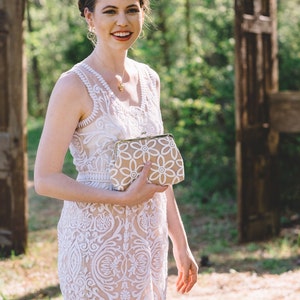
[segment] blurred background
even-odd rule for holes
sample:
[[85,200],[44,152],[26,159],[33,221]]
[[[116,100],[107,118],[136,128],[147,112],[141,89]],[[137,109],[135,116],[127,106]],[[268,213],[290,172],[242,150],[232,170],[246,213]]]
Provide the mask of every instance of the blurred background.
[[[129,52],[129,56],[139,61],[147,63],[159,73],[161,80],[161,105],[166,132],[172,132],[185,160],[186,181],[174,188],[193,252],[199,263],[202,278],[217,273],[230,276],[226,286],[232,286],[233,296],[236,292],[233,276],[238,272],[248,274],[246,281],[255,275],[284,275],[292,271],[295,279],[300,266],[300,167],[300,134],[280,134],[280,140],[278,157],[279,169],[280,215],[281,231],[278,237],[268,240],[243,244],[238,243],[237,209],[236,192],[234,72],[234,0],[152,0],[152,13],[142,36]],[[27,60],[28,96],[28,169],[29,223],[28,248],[26,254],[17,256],[12,252],[8,259],[0,259],[0,299],[61,299],[56,271],[56,227],[62,203],[57,200],[36,196],[32,183],[34,161],[50,93],[59,75],[87,56],[93,48],[87,37],[87,27],[77,8],[77,0],[27,0],[25,42]],[[300,0],[278,0],[279,91],[300,90]],[[64,169],[71,176],[76,176],[69,153],[66,158]],[[176,271],[170,248],[169,275],[175,275]],[[211,287],[212,294],[217,289],[222,290],[225,285],[221,283]],[[207,289],[212,281],[209,277],[205,282]],[[262,299],[281,299],[277,296]],[[300,290],[296,283],[292,287]],[[249,286],[244,286],[245,290],[249,290]],[[212,299],[203,297],[194,299]]]
[[[151,66],[159,73],[161,80],[161,102],[166,130],[173,133],[185,159],[186,179],[180,200],[199,206],[211,201],[227,201],[236,197],[235,168],[234,84],[234,0],[175,0],[171,2],[164,0],[152,0],[152,13],[142,36],[130,51],[130,56]],[[42,125],[50,93],[59,75],[88,55],[92,50],[92,44],[86,39],[87,27],[84,19],[79,16],[76,0],[62,0],[58,3],[53,0],[28,0],[27,12],[26,51],[28,62],[28,89],[29,131],[32,123]],[[278,27],[280,90],[300,90],[300,39],[296,38],[299,34],[300,24],[300,10],[295,8],[299,2],[294,0],[278,1]],[[300,187],[299,181],[300,173],[300,141],[299,134],[281,134],[279,154],[280,194],[282,211],[300,208]]]

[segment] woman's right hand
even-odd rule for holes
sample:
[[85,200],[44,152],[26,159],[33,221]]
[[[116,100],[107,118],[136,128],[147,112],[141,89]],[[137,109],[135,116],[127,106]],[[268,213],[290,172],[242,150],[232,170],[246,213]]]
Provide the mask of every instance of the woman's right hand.
[[151,162],[147,162],[144,167],[138,178],[131,184],[125,192],[123,192],[122,203],[119,204],[122,205],[126,205],[131,206],[140,204],[144,202],[146,202],[152,198],[153,198],[154,194],[157,193],[164,192],[168,187],[168,185],[163,186],[155,184],[149,183],[148,180],[148,175],[150,171],[151,167]]

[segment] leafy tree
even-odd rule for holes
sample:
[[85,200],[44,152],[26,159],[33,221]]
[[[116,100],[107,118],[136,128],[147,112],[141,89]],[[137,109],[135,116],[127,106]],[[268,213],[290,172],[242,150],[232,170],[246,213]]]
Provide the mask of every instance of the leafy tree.
[[[234,182],[233,170],[221,178],[219,170],[224,168],[229,170],[234,157],[233,90],[233,5],[231,0],[200,1],[196,0],[176,0],[172,2],[162,0],[153,2],[153,15],[145,34],[131,50],[130,55],[138,60],[144,61],[157,70],[161,77],[162,93],[162,108],[166,126],[178,139],[186,160],[187,186],[201,179],[202,193],[203,197],[212,195],[214,191],[233,190]],[[30,114],[40,115],[45,109],[48,98],[55,82],[62,71],[66,70],[89,53],[92,48],[86,38],[86,28],[84,20],[78,14],[75,2],[68,0],[57,2],[49,0],[44,2],[29,0],[27,44],[30,70],[34,70],[36,61],[39,69],[29,73],[29,92]],[[40,91],[37,91],[36,78],[40,78]],[[217,152],[212,145],[219,145]],[[224,184],[230,180],[230,184]]]
[[[79,15],[76,5],[76,1],[70,0],[63,0],[59,2],[47,0],[48,1],[28,0],[27,11],[27,30],[26,39],[28,63],[28,87],[29,113],[33,115],[38,116],[44,113],[46,108],[48,99],[55,82],[63,71],[69,69],[71,65],[80,60],[87,51],[90,44],[85,37],[85,22]],[[38,78],[40,82],[37,82]]]
[[[289,0],[287,1],[278,1],[278,33],[279,55],[279,82],[280,90],[300,90],[300,40],[296,37],[299,35],[300,25],[300,0]],[[300,207],[299,201],[300,193],[300,187],[298,178],[300,177],[299,165],[300,161],[300,133],[290,134],[285,133],[280,135],[279,156],[279,171],[280,189],[281,193],[280,197],[282,207],[288,209],[299,209]]]
[[[235,169],[234,165],[235,155],[234,96],[234,36],[233,32],[234,14],[234,0],[175,0],[171,2],[166,0],[152,0],[152,22],[148,22],[144,37],[139,39],[128,54],[136,59],[147,63],[160,73],[161,83],[161,101],[166,130],[171,131],[175,136],[186,162],[186,188],[191,193],[186,193],[186,198],[196,202],[200,199],[209,199],[217,195],[225,195],[235,196]],[[37,116],[43,115],[53,86],[59,75],[91,52],[92,46],[86,37],[87,27],[84,19],[80,17],[77,7],[77,1],[71,0],[28,0],[28,16],[26,40],[28,61],[28,94],[30,114]],[[280,85],[281,89],[299,89],[300,51],[300,42],[297,38],[300,27],[300,9],[295,9],[295,5],[299,6],[300,0],[279,1],[279,51]],[[298,147],[290,145],[289,153]],[[283,174],[289,171],[283,168]]]
[[300,0],[288,0],[286,1],[279,1],[278,6],[278,29],[279,63],[279,68],[280,90],[300,90],[300,40],[296,38],[299,34],[300,26]]

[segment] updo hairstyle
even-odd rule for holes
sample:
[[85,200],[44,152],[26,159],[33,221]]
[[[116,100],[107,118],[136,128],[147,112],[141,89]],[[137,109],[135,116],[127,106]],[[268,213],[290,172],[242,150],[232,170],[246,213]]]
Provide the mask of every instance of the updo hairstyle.
[[[97,1],[98,0],[78,0],[78,6],[80,13],[81,16],[84,17],[84,12],[85,8],[88,8],[90,12],[94,12],[95,5]],[[140,5],[146,13],[149,12],[150,8],[149,3],[150,0],[140,0]]]

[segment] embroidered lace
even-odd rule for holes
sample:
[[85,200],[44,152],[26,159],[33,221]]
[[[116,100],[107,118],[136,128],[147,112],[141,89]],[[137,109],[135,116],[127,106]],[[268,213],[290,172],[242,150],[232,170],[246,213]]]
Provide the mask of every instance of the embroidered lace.
[[[166,196],[162,193],[157,195],[147,203],[132,207],[65,201],[58,225],[58,241],[59,245],[58,262],[58,269],[61,289],[65,300],[93,299],[142,300],[165,299],[166,295],[168,239],[167,232],[166,207]],[[109,171],[114,142],[119,139],[134,138],[145,132],[149,135],[163,134],[163,125],[159,105],[159,98],[152,70],[144,64],[135,63],[139,76],[139,86],[141,101],[140,106],[126,106],[116,96],[101,76],[87,64],[81,62],[73,67],[69,72],[75,72],[85,85],[94,105],[91,115],[79,123],[72,140],[70,148],[78,174],[77,180],[100,189],[112,189],[109,177]]]

